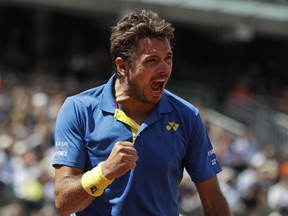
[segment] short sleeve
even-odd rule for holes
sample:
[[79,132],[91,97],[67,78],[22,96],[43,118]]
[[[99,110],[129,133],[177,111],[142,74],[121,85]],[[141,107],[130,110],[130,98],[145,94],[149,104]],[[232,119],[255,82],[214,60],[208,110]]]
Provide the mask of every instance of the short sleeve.
[[55,144],[54,142],[55,148],[53,166],[58,165],[65,165],[78,168],[84,169],[86,158],[86,152],[84,138],[84,116],[81,111],[81,104],[77,103],[73,101],[72,97],[68,97],[65,101],[58,113],[55,125],[55,133],[54,131]]
[[198,114],[194,120],[192,124],[193,124],[192,130],[190,136],[187,152],[185,156],[184,163],[185,168],[190,175],[192,180],[197,183],[208,179],[214,176],[222,170],[219,164],[215,153],[205,127],[199,114]]

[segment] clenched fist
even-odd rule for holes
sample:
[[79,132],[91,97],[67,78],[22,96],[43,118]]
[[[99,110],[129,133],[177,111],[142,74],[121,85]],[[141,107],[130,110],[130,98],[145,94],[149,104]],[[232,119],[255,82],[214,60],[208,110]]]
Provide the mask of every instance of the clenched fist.
[[111,180],[119,177],[123,175],[129,171],[130,170],[136,167],[136,162],[137,162],[139,158],[137,155],[136,149],[134,147],[133,143],[126,141],[122,141],[124,142],[116,142],[109,156],[103,165],[102,170],[103,173],[106,178]]

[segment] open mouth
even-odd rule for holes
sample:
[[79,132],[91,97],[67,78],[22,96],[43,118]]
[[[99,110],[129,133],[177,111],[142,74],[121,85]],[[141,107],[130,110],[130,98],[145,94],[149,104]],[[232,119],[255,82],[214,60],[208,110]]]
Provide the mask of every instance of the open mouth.
[[163,80],[156,80],[158,81],[154,81],[151,85],[151,87],[154,92],[160,93],[164,90],[163,89],[165,81]]

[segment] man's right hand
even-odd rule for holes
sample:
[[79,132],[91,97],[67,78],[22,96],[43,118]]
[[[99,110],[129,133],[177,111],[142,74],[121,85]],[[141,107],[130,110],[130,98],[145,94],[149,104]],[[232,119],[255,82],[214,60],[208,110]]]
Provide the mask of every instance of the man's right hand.
[[126,141],[122,141],[124,142],[116,142],[109,156],[103,165],[102,170],[103,173],[106,178],[111,180],[119,177],[123,175],[129,171],[130,170],[136,167],[136,162],[137,162],[139,158],[137,155],[136,149],[134,147],[133,143]]

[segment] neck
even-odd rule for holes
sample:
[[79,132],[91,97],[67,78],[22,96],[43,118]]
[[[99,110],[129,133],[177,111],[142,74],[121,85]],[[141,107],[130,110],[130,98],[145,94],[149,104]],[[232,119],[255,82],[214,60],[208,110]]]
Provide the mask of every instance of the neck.
[[115,98],[117,103],[121,104],[122,107],[125,114],[138,124],[141,125],[147,117],[152,109],[152,108],[156,105],[143,103],[136,100],[129,95],[128,87],[117,79],[116,78],[115,85]]

